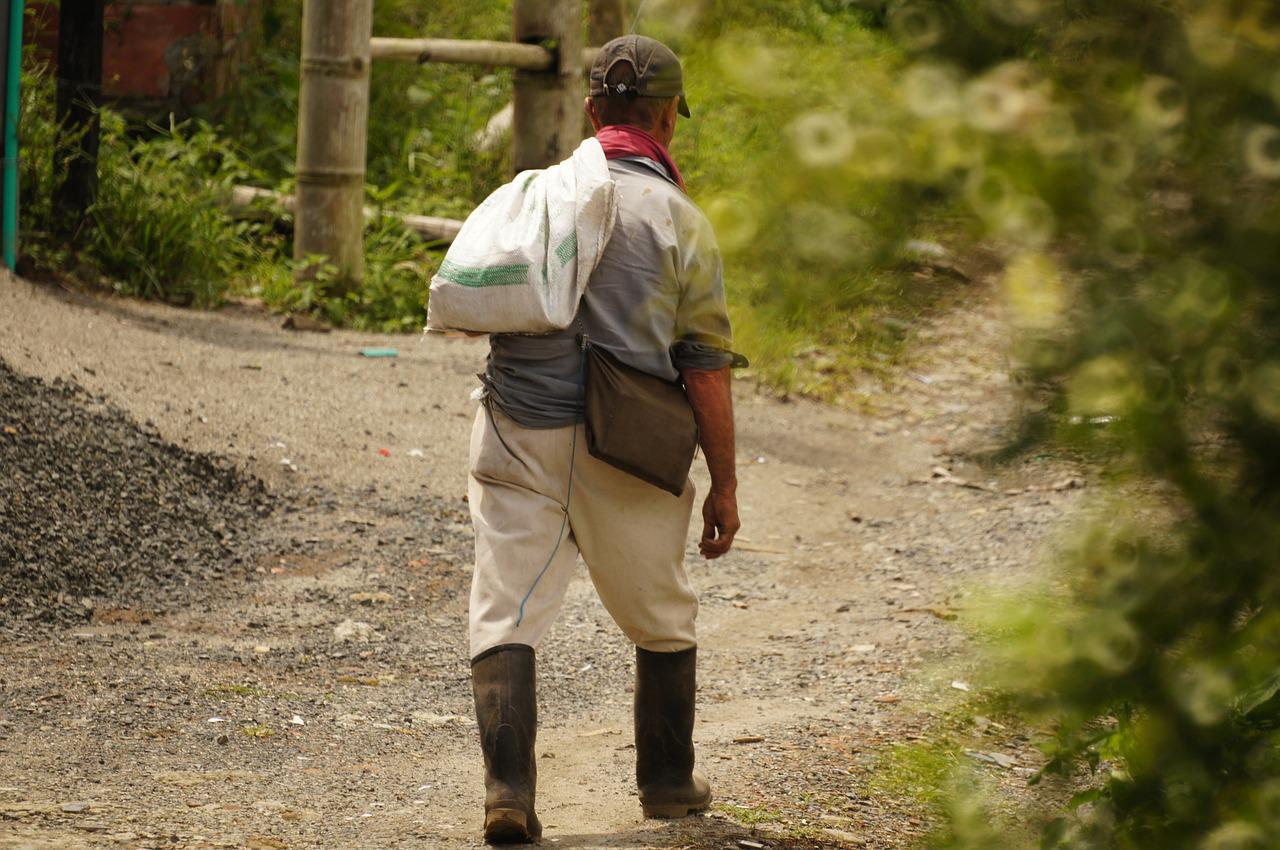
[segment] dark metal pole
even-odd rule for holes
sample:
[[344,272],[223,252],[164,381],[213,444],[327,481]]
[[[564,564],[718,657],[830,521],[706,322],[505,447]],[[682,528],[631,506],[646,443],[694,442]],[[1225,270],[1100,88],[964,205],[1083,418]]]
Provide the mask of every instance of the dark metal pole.
[[60,0],[57,69],[57,113],[60,129],[54,155],[66,161],[66,170],[55,189],[54,200],[55,218],[66,232],[74,232],[80,229],[97,192],[97,167],[100,131],[99,110],[101,99],[105,0]]

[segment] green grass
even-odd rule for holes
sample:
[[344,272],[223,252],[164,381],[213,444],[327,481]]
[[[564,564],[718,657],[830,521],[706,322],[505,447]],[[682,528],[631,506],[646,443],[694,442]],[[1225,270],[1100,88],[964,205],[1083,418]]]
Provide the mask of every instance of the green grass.
[[250,738],[264,739],[274,737],[276,731],[268,726],[259,724],[240,727],[240,733]]
[[304,698],[301,694],[290,692],[273,692],[254,685],[239,683],[228,683],[211,686],[203,691],[204,696],[214,699],[228,699],[233,697],[284,700],[300,700]]
[[714,803],[712,808],[725,814],[742,824],[754,826],[764,823],[777,823],[783,821],[783,816],[779,813],[760,806],[751,807],[721,803]]
[[872,792],[914,801],[936,815],[946,798],[946,789],[959,761],[959,751],[940,741],[894,745],[881,757],[867,785]]

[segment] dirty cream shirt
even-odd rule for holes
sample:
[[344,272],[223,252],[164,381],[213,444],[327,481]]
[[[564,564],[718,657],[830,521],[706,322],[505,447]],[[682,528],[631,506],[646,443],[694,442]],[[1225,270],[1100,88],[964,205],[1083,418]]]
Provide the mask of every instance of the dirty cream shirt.
[[607,349],[630,366],[674,382],[686,368],[713,370],[747,363],[731,351],[731,330],[725,304],[721,257],[710,224],[695,204],[672,182],[662,166],[649,158],[631,157],[609,161],[610,174],[618,182],[617,222],[600,262],[590,278],[575,321],[567,330],[547,335],[493,335],[484,381],[488,396],[507,415],[525,427],[546,428],[568,425],[583,420],[583,357],[576,337],[585,331],[592,343]]

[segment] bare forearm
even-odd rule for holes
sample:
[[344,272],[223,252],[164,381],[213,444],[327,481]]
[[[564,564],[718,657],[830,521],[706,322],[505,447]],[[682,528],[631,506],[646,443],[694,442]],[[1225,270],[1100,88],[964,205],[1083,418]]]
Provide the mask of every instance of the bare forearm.
[[685,368],[681,374],[699,429],[699,441],[704,453],[714,490],[727,493],[736,492],[736,458],[730,368],[711,371]]

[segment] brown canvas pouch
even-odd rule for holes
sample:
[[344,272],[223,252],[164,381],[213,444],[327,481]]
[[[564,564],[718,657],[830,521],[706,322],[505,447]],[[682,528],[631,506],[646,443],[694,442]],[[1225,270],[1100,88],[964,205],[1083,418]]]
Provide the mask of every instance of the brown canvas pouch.
[[584,341],[585,373],[585,420],[588,449],[594,457],[677,496],[683,492],[698,444],[698,428],[683,386],[629,367],[608,351]]

